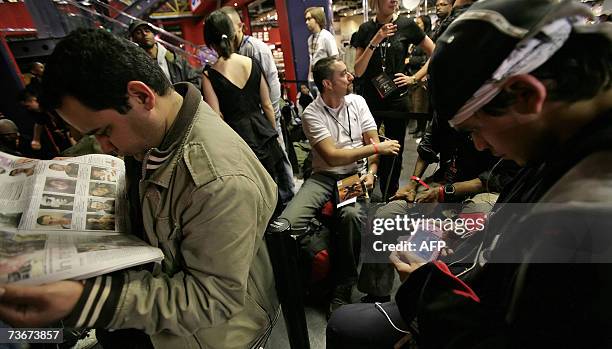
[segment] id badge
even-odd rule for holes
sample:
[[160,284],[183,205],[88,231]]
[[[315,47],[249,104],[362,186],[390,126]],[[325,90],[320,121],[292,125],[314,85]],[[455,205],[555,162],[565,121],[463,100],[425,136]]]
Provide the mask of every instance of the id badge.
[[386,98],[391,94],[398,89],[398,88],[393,81],[389,76],[389,75],[383,72],[371,79],[375,88],[379,94],[382,99]]

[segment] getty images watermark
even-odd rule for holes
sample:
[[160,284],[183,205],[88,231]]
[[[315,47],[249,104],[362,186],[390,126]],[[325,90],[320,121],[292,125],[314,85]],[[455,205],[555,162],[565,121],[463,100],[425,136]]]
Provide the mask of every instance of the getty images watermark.
[[361,237],[362,261],[366,263],[388,263],[391,252],[409,252],[427,261],[443,258],[446,262],[462,261],[469,262],[476,260],[491,263],[612,263],[612,207],[589,203],[569,202],[565,203],[541,203],[533,204],[505,203],[495,207],[467,207],[463,205],[440,204],[434,205],[421,204],[403,205],[391,203],[386,206],[371,206]]
[[407,213],[401,213],[396,210],[388,209],[379,210],[382,206],[377,206],[370,209],[364,228],[364,234],[362,234],[362,250],[365,262],[372,263],[388,263],[389,254],[393,252],[410,252],[425,260],[434,260],[447,248],[453,240],[463,239],[472,234],[482,231],[485,227],[486,218],[484,214],[460,215],[454,205],[436,205],[420,204]]
[[[400,240],[396,243],[386,243],[380,240],[373,241],[373,250],[378,252],[391,251],[411,251],[409,252],[439,250],[446,247],[446,243],[443,239],[445,233],[451,233],[459,237],[465,234],[483,230],[485,226],[485,217],[471,218],[430,218],[423,216],[416,218],[407,214],[402,215],[397,215],[392,218],[374,218],[372,222],[372,234],[379,236],[385,233],[392,233],[398,236]],[[414,236],[419,234],[427,234],[432,237],[431,239],[418,239],[419,245],[414,240]],[[436,235],[439,239],[433,238]]]

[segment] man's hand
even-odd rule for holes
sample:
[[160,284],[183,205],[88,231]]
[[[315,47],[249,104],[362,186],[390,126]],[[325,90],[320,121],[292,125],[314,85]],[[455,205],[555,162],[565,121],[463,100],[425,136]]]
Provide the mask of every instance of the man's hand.
[[437,203],[438,201],[439,187],[437,187],[431,186],[430,188],[420,193],[416,196],[416,202],[419,203]]
[[415,199],[416,195],[416,189],[417,185],[416,182],[415,182],[411,180],[407,185],[399,189],[390,199],[391,201],[396,200],[404,200],[408,202],[409,203],[413,203]]
[[41,149],[41,145],[39,141],[33,140],[31,142],[31,148],[34,150],[39,150]]
[[400,146],[398,141],[396,140],[388,140],[383,142],[376,144],[378,149],[378,154],[383,155],[396,155],[398,154],[400,150]]
[[375,178],[373,174],[369,173],[368,173],[360,177],[361,182],[365,185],[365,186],[367,190],[372,190],[374,186],[375,182]]
[[426,261],[414,254],[409,252],[401,252],[395,251],[391,253],[389,259],[394,265],[399,275],[401,281],[404,282],[409,276],[413,272],[426,263]]
[[81,282],[73,281],[62,281],[39,286],[0,285],[0,319],[14,327],[43,327],[56,322],[64,318],[70,314],[78,301],[83,291],[84,287]]
[[395,75],[395,79],[393,80],[396,86],[400,87],[417,84],[416,83],[416,79],[412,76],[408,76],[404,74],[400,73],[396,73]]

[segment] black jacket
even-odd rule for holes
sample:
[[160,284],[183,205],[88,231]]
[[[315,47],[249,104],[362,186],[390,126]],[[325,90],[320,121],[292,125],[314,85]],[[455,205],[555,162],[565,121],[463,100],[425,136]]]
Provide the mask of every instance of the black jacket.
[[501,195],[487,226],[479,261],[471,272],[461,279],[454,277],[442,262],[430,263],[416,270],[401,287],[396,295],[396,302],[405,321],[418,320],[420,348],[612,348],[612,316],[608,310],[612,308],[612,274],[611,253],[607,249],[611,246],[612,212],[612,113],[608,113],[584,128],[571,140],[558,149],[551,149],[549,158],[526,166]]

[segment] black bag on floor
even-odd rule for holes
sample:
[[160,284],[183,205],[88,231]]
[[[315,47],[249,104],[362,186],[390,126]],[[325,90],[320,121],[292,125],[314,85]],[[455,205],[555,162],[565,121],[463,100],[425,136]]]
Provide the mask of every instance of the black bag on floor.
[[331,267],[329,256],[330,230],[317,219],[313,218],[306,229],[305,233],[298,238],[298,244],[299,252],[298,261],[303,282],[306,301],[310,303],[322,303],[328,301],[331,293],[330,274]]

